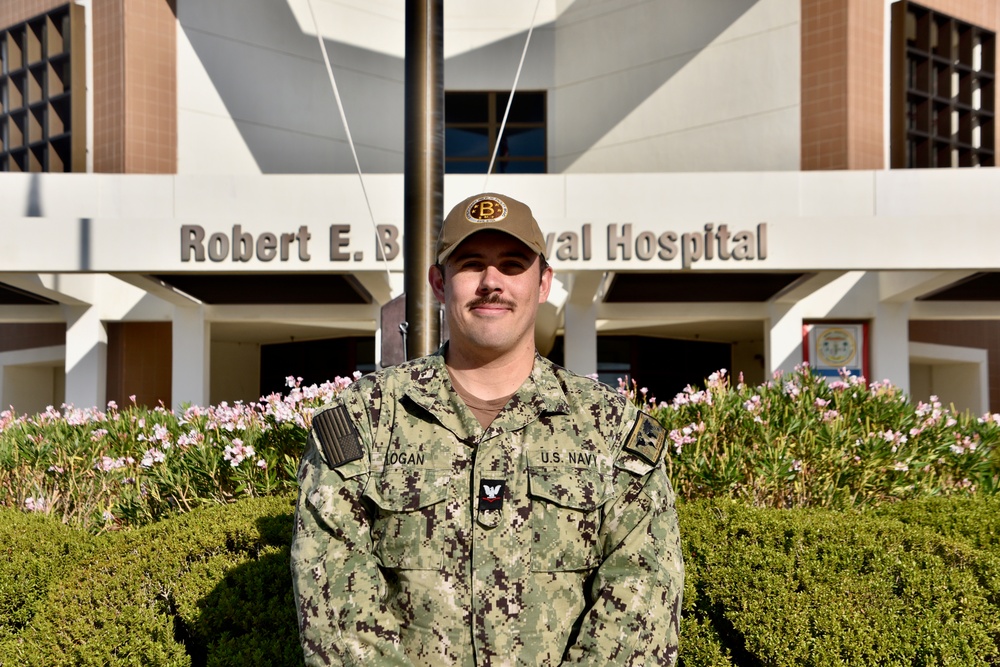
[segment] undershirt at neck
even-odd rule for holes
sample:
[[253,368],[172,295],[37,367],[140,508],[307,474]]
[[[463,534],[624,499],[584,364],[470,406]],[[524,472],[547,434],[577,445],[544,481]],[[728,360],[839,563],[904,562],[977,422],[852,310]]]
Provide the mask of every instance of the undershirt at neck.
[[449,369],[449,374],[453,385],[457,393],[485,430],[492,422],[516,392],[492,400],[482,399],[473,395],[460,385],[453,373]]

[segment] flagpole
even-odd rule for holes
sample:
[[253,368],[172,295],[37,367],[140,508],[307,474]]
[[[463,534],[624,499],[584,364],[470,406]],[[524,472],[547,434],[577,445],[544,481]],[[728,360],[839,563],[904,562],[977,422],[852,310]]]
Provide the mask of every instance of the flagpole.
[[443,152],[444,119],[443,40],[443,0],[407,0],[405,24],[405,103],[404,198],[404,276],[407,359],[429,354],[438,347],[440,332],[440,310],[427,281],[427,274],[434,261],[433,254],[443,214],[444,157]]

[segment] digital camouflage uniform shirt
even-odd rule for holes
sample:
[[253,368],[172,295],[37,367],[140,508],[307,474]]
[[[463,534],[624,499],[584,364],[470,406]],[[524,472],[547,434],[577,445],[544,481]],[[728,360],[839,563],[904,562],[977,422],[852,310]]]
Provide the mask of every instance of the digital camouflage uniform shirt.
[[[596,666],[675,664],[678,646],[683,568],[674,496],[662,460],[664,434],[661,426],[608,386],[573,374],[537,356],[531,374],[488,428],[483,428],[453,388],[441,353],[363,377],[343,392],[325,418],[317,413],[299,474],[300,490],[291,555],[301,641],[308,665],[423,665],[490,666],[583,664]],[[344,463],[347,453],[359,443],[358,458]]]

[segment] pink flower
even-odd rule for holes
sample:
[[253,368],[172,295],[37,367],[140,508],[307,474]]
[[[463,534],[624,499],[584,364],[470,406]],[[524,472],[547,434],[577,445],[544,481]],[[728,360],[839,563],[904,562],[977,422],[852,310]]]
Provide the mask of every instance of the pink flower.
[[24,508],[29,511],[38,512],[45,512],[47,504],[43,496],[29,497],[24,500]]
[[683,445],[695,442],[695,439],[689,435],[685,435],[680,429],[674,429],[669,432],[668,436],[674,444],[675,454],[680,455]]
[[707,378],[707,388],[712,389],[723,389],[725,386],[727,381],[726,379],[727,369],[723,368],[712,374]]
[[150,448],[145,453],[139,464],[143,467],[148,468],[152,467],[155,463],[162,463],[165,459],[165,454],[157,448]]
[[134,459],[130,457],[124,458],[119,458],[115,459],[107,456],[102,456],[101,459],[94,464],[94,469],[107,472],[125,467],[127,464],[134,463]]
[[234,438],[231,445],[226,446],[224,452],[224,460],[229,461],[232,467],[238,467],[245,459],[255,456],[255,449],[250,445],[245,446],[240,438]]

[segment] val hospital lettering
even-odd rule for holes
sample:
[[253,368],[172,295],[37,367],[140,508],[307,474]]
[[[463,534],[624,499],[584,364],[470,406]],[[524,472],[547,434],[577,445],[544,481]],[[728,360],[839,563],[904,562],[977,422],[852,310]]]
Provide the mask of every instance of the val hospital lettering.
[[[639,229],[634,223],[609,223],[605,226],[606,260],[619,263],[662,262],[680,262],[681,268],[688,269],[698,262],[713,261],[751,261],[767,259],[767,223],[761,222],[752,228],[732,231],[728,223],[705,223],[696,231],[669,231],[657,232]],[[303,263],[313,261],[317,249],[311,245],[314,235],[307,225],[298,226],[294,231],[264,231],[255,235],[237,223],[230,230],[209,232],[201,225],[182,225],[180,229],[180,248],[181,262],[286,262],[296,259]],[[547,233],[546,238],[546,256],[553,260],[588,262],[594,258],[594,224],[586,223],[575,229]],[[360,262],[365,260],[363,250],[351,250],[352,225],[330,225],[325,231],[325,258],[332,262]],[[375,254],[378,261],[396,259],[401,249],[400,229],[395,225],[385,224],[376,226]]]

